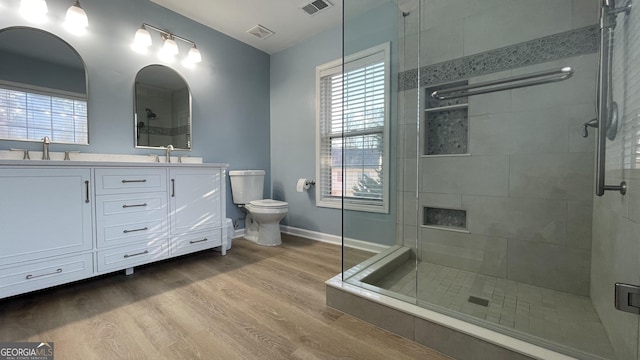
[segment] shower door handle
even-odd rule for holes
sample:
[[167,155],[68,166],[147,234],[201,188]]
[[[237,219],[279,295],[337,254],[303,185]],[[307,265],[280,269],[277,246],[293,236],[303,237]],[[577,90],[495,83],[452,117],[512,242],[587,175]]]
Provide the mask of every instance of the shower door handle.
[[640,314],[640,286],[633,285],[621,283],[615,283],[615,309],[622,311],[636,314]]

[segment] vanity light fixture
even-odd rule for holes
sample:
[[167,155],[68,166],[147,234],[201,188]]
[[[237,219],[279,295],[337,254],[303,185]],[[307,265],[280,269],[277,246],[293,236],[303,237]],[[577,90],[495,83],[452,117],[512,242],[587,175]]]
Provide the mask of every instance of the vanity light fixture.
[[191,66],[196,63],[201,62],[202,58],[200,52],[197,48],[195,42],[148,24],[143,23],[134,36],[134,41],[131,46],[134,51],[141,53],[146,53],[148,48],[152,45],[152,40],[148,29],[154,30],[160,33],[161,38],[163,41],[163,45],[158,54],[161,59],[169,62],[173,60],[174,56],[179,54],[179,47],[175,40],[177,39],[192,45],[186,57],[182,63],[186,66]]
[[20,12],[24,18],[31,22],[38,23],[44,23],[46,20],[46,15],[48,11],[46,0],[21,0],[20,7]]
[[64,25],[66,29],[72,33],[77,35],[81,35],[85,33],[88,25],[88,19],[86,13],[82,8],[78,0],[76,0],[74,5],[71,6],[67,11]]

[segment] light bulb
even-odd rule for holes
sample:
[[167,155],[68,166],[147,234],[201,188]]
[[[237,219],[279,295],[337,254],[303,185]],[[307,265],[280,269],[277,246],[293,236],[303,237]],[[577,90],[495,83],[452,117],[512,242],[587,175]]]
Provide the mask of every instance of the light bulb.
[[20,12],[24,18],[31,22],[42,23],[46,21],[46,15],[48,11],[46,0],[21,0]]
[[88,27],[88,19],[85,11],[81,7],[78,0],[76,3],[70,7],[67,11],[65,21],[65,26],[67,30],[74,34],[80,35],[86,32],[86,28]]
[[179,52],[178,46],[176,42],[171,37],[167,37],[164,41],[163,50],[164,53],[168,55],[173,56],[177,55]]
[[151,37],[148,31],[143,27],[139,28],[135,34],[133,44],[132,42],[131,48],[135,51],[141,53],[146,53],[148,48],[152,43]]
[[195,44],[189,51],[187,57],[187,62],[194,63],[198,63],[202,61],[201,52],[196,48]]

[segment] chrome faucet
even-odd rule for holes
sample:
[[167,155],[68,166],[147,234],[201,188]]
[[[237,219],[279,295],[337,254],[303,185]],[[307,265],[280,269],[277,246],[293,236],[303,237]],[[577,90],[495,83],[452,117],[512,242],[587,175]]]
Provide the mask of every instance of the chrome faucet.
[[50,160],[49,149],[50,140],[48,136],[46,136],[42,139],[43,141],[43,149],[42,160]]
[[19,149],[11,148],[10,151],[19,151],[23,152],[23,160],[30,160],[29,150],[27,149]]
[[169,144],[166,148],[166,162],[169,163],[171,162],[171,151],[175,149],[174,148],[173,145]]

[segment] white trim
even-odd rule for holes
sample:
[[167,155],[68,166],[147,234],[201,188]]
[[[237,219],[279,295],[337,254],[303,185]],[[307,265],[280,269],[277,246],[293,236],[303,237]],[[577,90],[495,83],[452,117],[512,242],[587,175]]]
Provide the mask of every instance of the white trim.
[[59,97],[68,99],[79,100],[87,102],[87,95],[80,93],[72,92],[64,90],[45,87],[35,85],[4,80],[0,80],[0,87],[13,90],[32,93],[54,97]]
[[[281,225],[281,232],[291,235],[302,237],[312,240],[338,245],[342,245],[342,237],[340,236],[313,231],[304,229]],[[362,250],[375,253],[379,253],[389,248],[390,246],[353,239],[349,238],[345,238],[345,246],[351,248]]]
[[[302,237],[311,240],[313,240],[338,245],[342,245],[342,239],[340,236],[318,232],[289,226],[285,225],[281,225],[280,228],[282,233]],[[390,245],[385,245],[358,240],[349,238],[345,238],[345,246],[351,248],[362,250],[374,253],[380,253],[391,247]],[[233,240],[234,239],[243,237],[245,233],[245,228],[234,230]]]
[[479,339],[484,341],[536,359],[547,360],[574,360],[576,359],[556,352],[518,339],[448,316],[381,294],[346,283],[342,281],[342,274],[338,274],[324,283],[328,286],[340,290],[365,299],[414,316]]

